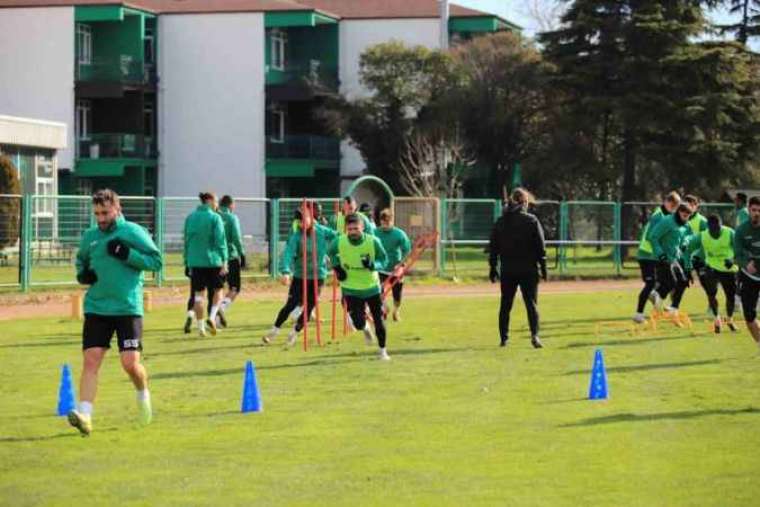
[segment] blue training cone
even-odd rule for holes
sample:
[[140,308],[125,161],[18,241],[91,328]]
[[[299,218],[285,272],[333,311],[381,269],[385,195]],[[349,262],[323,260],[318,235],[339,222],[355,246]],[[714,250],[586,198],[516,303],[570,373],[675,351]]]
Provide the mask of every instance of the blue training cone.
[[60,416],[66,416],[71,410],[75,409],[75,395],[73,386],[71,370],[68,364],[64,364],[62,368],[62,373],[58,396],[57,415]]
[[255,370],[253,363],[249,360],[246,364],[241,409],[241,413],[254,412],[259,412],[263,410]]
[[597,349],[595,355],[591,379],[589,391],[589,400],[602,400],[608,398],[608,390],[607,377],[601,348]]

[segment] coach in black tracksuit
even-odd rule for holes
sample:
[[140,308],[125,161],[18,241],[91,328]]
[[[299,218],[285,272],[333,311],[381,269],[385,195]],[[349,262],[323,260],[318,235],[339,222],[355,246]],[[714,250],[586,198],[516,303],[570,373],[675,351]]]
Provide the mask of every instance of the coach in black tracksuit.
[[[500,345],[504,347],[508,343],[509,318],[517,288],[519,287],[526,307],[532,337],[531,342],[534,348],[543,347],[538,335],[539,329],[539,318],[537,304],[537,298],[539,275],[546,281],[546,257],[544,235],[541,224],[535,216],[528,213],[528,206],[533,197],[525,190],[518,188],[512,194],[509,203],[505,208],[502,215],[495,224],[491,233],[489,249],[490,279],[493,284],[500,278],[501,284],[501,298],[499,318]],[[500,257],[500,274],[496,263]]]

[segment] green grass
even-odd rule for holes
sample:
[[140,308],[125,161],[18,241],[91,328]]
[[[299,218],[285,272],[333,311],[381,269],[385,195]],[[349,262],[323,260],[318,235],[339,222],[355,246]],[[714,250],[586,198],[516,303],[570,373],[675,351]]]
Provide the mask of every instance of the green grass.
[[[234,327],[215,338],[187,338],[176,330],[184,317],[181,308],[165,308],[148,315],[146,323],[146,365],[151,373],[156,418],[150,428],[138,429],[132,390],[112,353],[103,366],[95,416],[95,433],[88,439],[79,438],[54,412],[61,364],[68,361],[79,375],[81,323],[50,319],[2,323],[0,342],[0,504],[7,505],[559,505],[756,505],[759,497],[760,441],[756,436],[760,417],[760,357],[746,332],[716,337],[706,333],[706,323],[695,318],[695,335],[668,326],[637,338],[615,333],[594,336],[596,320],[629,317],[634,293],[541,296],[545,350],[530,349],[521,304],[516,309],[512,344],[506,350],[496,347],[497,298],[429,297],[408,300],[404,322],[390,326],[389,349],[394,361],[380,364],[358,334],[321,349],[284,351],[278,346],[262,348],[258,339],[270,323],[278,303],[263,301],[238,304],[229,314]],[[255,360],[265,412],[242,415],[239,411],[244,361]],[[585,401],[594,350],[600,344],[604,350],[611,391],[610,401]],[[704,310],[703,294],[694,288],[686,295],[689,310]]]

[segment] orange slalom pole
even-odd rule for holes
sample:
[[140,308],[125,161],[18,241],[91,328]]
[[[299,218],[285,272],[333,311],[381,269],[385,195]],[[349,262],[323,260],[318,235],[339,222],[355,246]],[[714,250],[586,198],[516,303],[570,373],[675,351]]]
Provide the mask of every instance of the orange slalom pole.
[[[332,277],[332,311],[331,334],[331,340],[335,340],[337,331],[337,289],[338,283],[337,276],[333,270]],[[336,219],[336,229],[337,227],[337,218],[339,211],[339,202],[335,200],[334,207],[334,212]]]
[[310,214],[312,217],[311,235],[312,257],[312,270],[314,303],[316,322],[316,339],[319,346],[322,347],[321,334],[321,326],[319,302],[319,290],[318,267],[317,263],[318,259],[316,229],[316,221],[313,219],[314,215],[314,202],[310,200],[309,205]]
[[302,290],[301,299],[303,326],[303,343],[304,351],[308,351],[308,327],[307,296],[308,292],[307,273],[307,237],[305,223],[306,225],[306,201],[304,198],[301,211],[301,235],[302,239],[301,243],[302,263]]

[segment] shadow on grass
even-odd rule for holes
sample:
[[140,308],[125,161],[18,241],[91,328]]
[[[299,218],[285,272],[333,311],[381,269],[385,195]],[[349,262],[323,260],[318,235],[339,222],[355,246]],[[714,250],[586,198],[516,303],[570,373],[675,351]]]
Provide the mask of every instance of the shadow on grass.
[[[198,348],[167,352],[146,353],[146,357],[177,356],[199,354],[230,350],[238,349],[259,348],[265,347],[265,345],[258,343],[245,343],[247,344],[230,345]],[[191,343],[198,343],[196,342],[188,342]]]
[[62,346],[66,345],[69,346],[79,344],[81,340],[69,340],[67,341],[36,342],[24,343],[20,343],[6,344],[0,345],[0,349],[5,348],[30,348],[47,347]]
[[[357,361],[365,361],[369,359],[374,359],[378,353],[374,350],[365,352],[353,352],[322,355],[310,361],[269,365],[255,366],[259,371],[316,366],[324,366],[338,364],[344,364]],[[235,368],[178,372],[157,373],[150,376],[153,381],[159,380],[198,377],[212,377],[238,374],[243,375],[245,369],[241,366]],[[448,353],[471,350],[470,348],[453,348],[449,349],[414,349],[398,350],[391,353],[397,356],[409,356],[427,354]]]
[[760,409],[752,407],[741,409],[712,409],[688,411],[658,413],[654,414],[639,414],[625,413],[585,419],[575,423],[561,425],[558,427],[578,427],[599,425],[623,422],[646,422],[664,420],[685,420],[716,415],[727,415],[760,414]]
[[8,443],[31,442],[44,441],[57,439],[62,438],[74,438],[78,437],[81,438],[80,435],[72,431],[70,432],[60,433],[53,435],[43,436],[21,437],[4,437],[0,438],[0,443]]
[[601,346],[636,345],[645,344],[655,342],[696,338],[698,336],[686,335],[679,335],[675,336],[658,336],[642,338],[632,336],[626,339],[608,340],[600,337],[599,341],[591,342],[572,342],[565,345],[562,349],[566,349]]
[[[629,372],[679,368],[697,366],[713,365],[721,363],[723,361],[716,359],[709,360],[703,360],[687,362],[666,363],[622,366],[605,368],[607,372],[624,373]],[[587,375],[591,372],[590,368],[585,370],[575,370],[564,373],[564,375]]]

